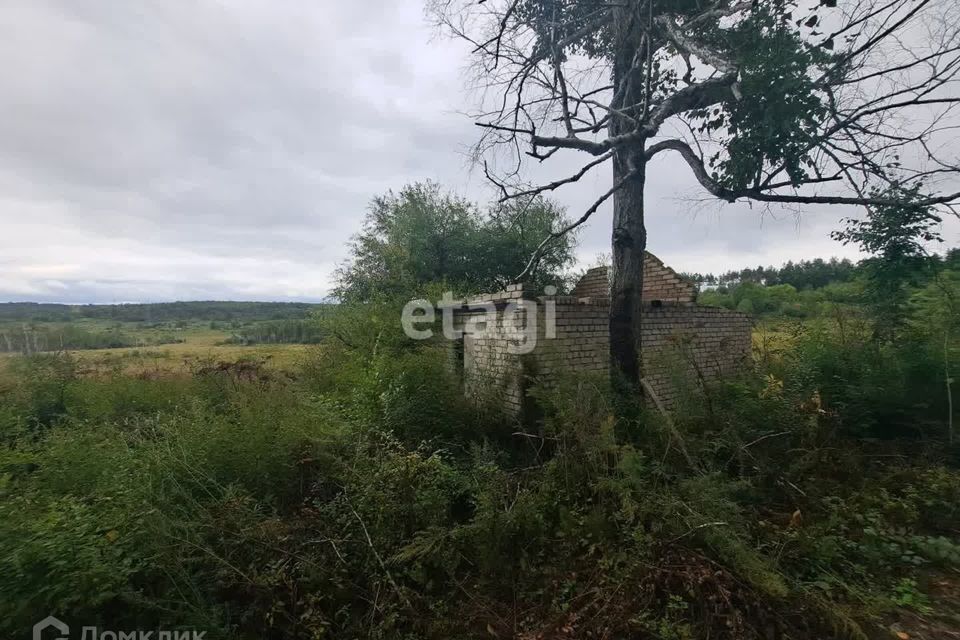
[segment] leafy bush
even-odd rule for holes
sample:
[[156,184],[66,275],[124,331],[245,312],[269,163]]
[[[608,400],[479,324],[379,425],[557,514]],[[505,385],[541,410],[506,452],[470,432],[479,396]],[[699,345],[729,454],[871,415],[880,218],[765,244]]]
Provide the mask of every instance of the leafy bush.
[[817,390],[825,410],[835,413],[841,423],[851,434],[876,437],[889,437],[907,435],[929,435],[939,437],[944,435],[941,421],[947,413],[942,377],[942,354],[931,349],[929,343],[908,340],[896,344],[876,341],[868,324],[855,318],[846,317],[837,323],[810,324],[797,333],[794,348],[782,359],[776,375]]

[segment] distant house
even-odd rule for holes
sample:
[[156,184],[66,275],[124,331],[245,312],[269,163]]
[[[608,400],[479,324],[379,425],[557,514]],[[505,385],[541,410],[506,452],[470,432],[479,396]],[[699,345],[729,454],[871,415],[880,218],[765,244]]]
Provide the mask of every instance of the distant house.
[[[521,414],[524,410],[525,389],[536,379],[550,379],[565,372],[582,371],[609,373],[609,279],[607,266],[589,269],[569,296],[556,296],[530,291],[518,283],[505,290],[472,298],[454,310],[455,326],[464,330],[463,339],[453,344],[452,357],[468,395],[489,397],[503,404],[508,413]],[[647,252],[644,266],[642,335],[645,381],[664,406],[671,409],[684,389],[697,389],[737,370],[751,356],[751,317],[745,313],[696,305],[696,287],[667,266],[655,256]],[[515,307],[523,299],[536,301],[536,309]],[[495,319],[489,312],[489,307],[495,308]],[[488,310],[477,307],[486,303]]]

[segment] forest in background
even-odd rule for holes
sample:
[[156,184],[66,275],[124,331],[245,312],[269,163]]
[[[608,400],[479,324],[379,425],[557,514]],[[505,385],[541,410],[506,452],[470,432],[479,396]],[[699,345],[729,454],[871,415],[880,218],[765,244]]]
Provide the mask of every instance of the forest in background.
[[139,348],[183,343],[199,329],[216,333],[223,344],[247,345],[262,344],[313,344],[323,339],[315,321],[330,308],[330,304],[199,301],[143,304],[97,305],[68,305],[37,303],[0,303],[0,353],[32,353],[58,351]]
[[[851,307],[863,304],[868,294],[874,261],[870,259],[855,263],[847,259],[832,258],[828,260],[820,259],[786,263],[780,267],[760,267],[729,271],[719,275],[684,273],[684,277],[698,284],[700,291],[697,303],[734,309],[764,317],[781,315],[799,318],[809,318],[831,313],[840,305]],[[910,272],[904,283],[910,289],[900,294],[907,297],[925,290],[927,295],[934,294],[943,279],[953,279],[960,270],[960,249],[951,249],[942,255],[934,253],[929,256],[923,268]]]
[[309,303],[265,302],[189,301],[185,302],[71,305],[50,303],[12,302],[0,303],[0,321],[53,322],[63,323],[83,319],[90,319],[127,322],[157,323],[198,320],[203,321],[238,322],[305,318],[320,305]]

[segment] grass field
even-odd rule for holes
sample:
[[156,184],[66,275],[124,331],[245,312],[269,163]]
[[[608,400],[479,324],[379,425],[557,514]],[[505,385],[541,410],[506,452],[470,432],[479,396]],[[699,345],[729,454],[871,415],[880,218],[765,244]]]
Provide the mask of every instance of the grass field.
[[[92,374],[118,372],[134,375],[150,371],[170,373],[189,372],[199,365],[220,362],[233,362],[243,359],[260,360],[267,368],[290,369],[298,363],[302,355],[316,346],[295,344],[268,344],[244,346],[224,343],[231,333],[227,330],[211,329],[206,325],[198,324],[173,330],[161,330],[139,326],[135,323],[125,323],[121,330],[143,338],[145,343],[149,343],[156,335],[173,333],[180,342],[150,346],[99,349],[65,350],[77,359],[85,372]],[[13,353],[0,353],[0,367],[20,355]],[[91,327],[96,328],[99,323],[89,322]]]

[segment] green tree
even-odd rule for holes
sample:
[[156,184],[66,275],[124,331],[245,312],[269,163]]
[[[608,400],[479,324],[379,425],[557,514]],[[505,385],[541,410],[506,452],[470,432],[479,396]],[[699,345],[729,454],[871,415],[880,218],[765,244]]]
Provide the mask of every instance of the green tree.
[[916,202],[922,199],[917,188],[892,187],[891,191],[903,203],[872,206],[863,219],[846,219],[846,229],[832,233],[833,238],[847,244],[853,243],[872,256],[861,263],[865,276],[865,296],[875,315],[875,333],[877,337],[890,338],[904,325],[908,312],[909,288],[918,284],[936,263],[924,246],[929,243],[942,241],[937,229],[943,219],[930,207]]
[[[333,293],[343,301],[368,301],[381,297],[413,295],[428,285],[441,282],[461,294],[495,290],[507,284],[512,275],[522,270],[544,235],[565,224],[562,208],[538,196],[505,204],[486,214],[467,200],[445,192],[436,183],[418,183],[373,199],[362,230],[352,239],[350,259],[337,271],[337,286]],[[536,287],[561,283],[563,270],[573,262],[573,237],[552,245],[529,282]]]
[[[958,171],[948,145],[930,143],[934,138],[953,135],[947,113],[958,104],[956,51],[960,36],[955,3],[917,0],[800,3],[793,0],[431,0],[432,13],[444,30],[469,42],[475,62],[475,81],[482,97],[476,120],[484,133],[477,147],[477,157],[499,158],[493,150],[507,151],[507,166],[484,166],[507,200],[548,192],[578,181],[600,165],[612,164],[612,183],[574,223],[545,237],[551,240],[585,222],[609,200],[613,208],[610,342],[612,367],[636,390],[640,375],[643,257],[646,244],[644,188],[651,163],[675,153],[710,194],[723,201],[751,200],[765,203],[891,205],[897,201],[869,194],[871,186],[884,186],[899,177],[917,184],[925,175]],[[573,173],[534,187],[523,182],[523,162],[545,163],[576,151],[593,157]],[[956,201],[960,194],[923,194],[921,202],[932,205]],[[925,167],[900,168],[897,154],[930,159]]]

